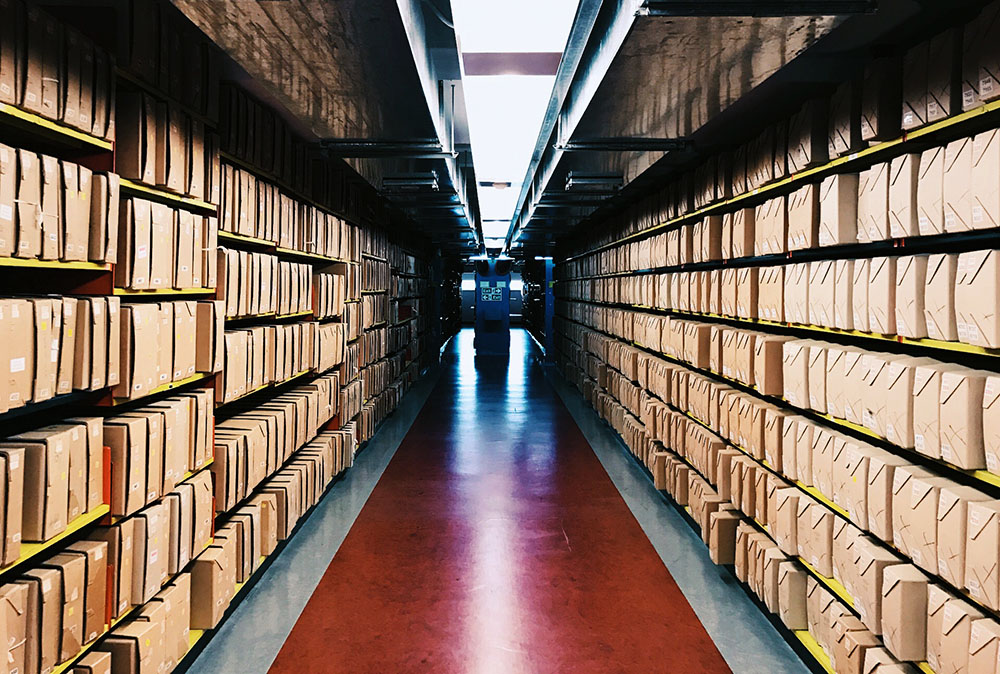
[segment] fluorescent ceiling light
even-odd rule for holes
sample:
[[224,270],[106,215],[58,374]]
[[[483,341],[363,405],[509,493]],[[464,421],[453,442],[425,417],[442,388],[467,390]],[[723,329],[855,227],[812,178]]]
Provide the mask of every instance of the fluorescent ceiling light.
[[499,248],[503,246],[506,239],[502,237],[496,238],[487,238],[489,237],[483,239],[486,247],[491,248]]
[[474,291],[476,288],[476,284],[475,279],[463,279],[461,282],[461,291]]
[[[555,80],[552,75],[489,74],[462,78],[475,171],[479,182],[510,184],[505,190],[488,187],[478,190],[481,217],[484,221],[512,219]],[[452,10],[462,53],[488,54],[561,53],[564,49],[579,0],[452,0]]]
[[500,220],[498,221],[485,221],[482,223],[483,235],[488,238],[505,238],[509,227],[509,221],[505,220]]
[[462,52],[560,52],[564,50],[570,27],[574,18],[578,0],[475,0],[451,0],[452,10]]
[[513,292],[523,292],[523,283],[522,279],[512,279],[510,283],[510,290]]

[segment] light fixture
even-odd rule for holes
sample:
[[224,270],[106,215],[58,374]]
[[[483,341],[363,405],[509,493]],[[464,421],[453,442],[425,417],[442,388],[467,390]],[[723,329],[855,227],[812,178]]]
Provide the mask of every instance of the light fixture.
[[553,260],[553,256],[536,256],[535,255],[534,260],[539,261],[546,261]]
[[382,185],[384,191],[401,191],[410,192],[423,190],[438,191],[439,189],[438,177],[436,171],[431,171],[423,173],[419,173],[392,175],[383,176]]
[[620,189],[623,184],[623,179],[620,174],[610,173],[600,173],[588,174],[571,171],[566,178],[565,191],[590,191],[594,190],[607,191]]

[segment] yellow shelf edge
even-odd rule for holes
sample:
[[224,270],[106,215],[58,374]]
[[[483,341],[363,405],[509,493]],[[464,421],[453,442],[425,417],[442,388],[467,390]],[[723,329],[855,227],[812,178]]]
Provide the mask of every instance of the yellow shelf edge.
[[89,271],[111,271],[111,265],[107,263],[100,263],[77,261],[68,261],[50,260],[30,259],[11,257],[0,257],[0,266],[29,268],[50,269],[82,270]]
[[154,187],[150,186],[125,178],[120,179],[121,187],[126,190],[152,196],[191,208],[195,208],[210,211],[217,211],[217,206],[213,204],[195,198],[179,195]]
[[160,295],[165,296],[200,295],[213,294],[217,291],[213,288],[197,288],[175,289],[170,288],[158,289],[134,290],[117,287],[113,289],[113,295],[118,296],[156,296]]
[[0,568],[0,575],[13,568],[56,546],[69,537],[86,527],[98,521],[110,512],[110,505],[102,504],[93,510],[78,516],[71,521],[63,532],[45,542],[37,543],[21,543],[21,554],[15,562]]
[[829,656],[816,640],[814,636],[807,630],[793,630],[793,635],[801,642],[816,661],[828,674],[837,674],[833,666]]
[[113,405],[120,405],[140,401],[148,397],[171,390],[214,376],[214,373],[200,373],[200,372],[184,379],[159,386],[151,390],[146,394],[137,398],[114,398]]
[[276,247],[276,242],[264,239],[257,238],[246,235],[221,230],[217,233],[219,239],[257,244],[263,246],[272,247]]
[[285,319],[289,318],[306,316],[310,316],[314,313],[310,309],[309,311],[305,311],[286,314],[279,314],[275,315],[275,318],[280,319]]
[[93,136],[84,132],[65,125],[57,121],[50,120],[38,115],[8,104],[0,104],[0,114],[14,118],[45,130],[93,147],[108,151],[113,150],[113,142]]
[[1000,110],[1000,100],[994,101],[903,134],[896,138],[876,144],[858,151],[832,159],[821,165],[809,168],[776,181],[708,205],[641,231],[630,234],[619,239],[596,247],[588,251],[568,257],[561,262],[572,261],[656,232],[717,211],[723,211],[732,206],[738,206],[742,201],[803,182],[808,179],[862,158],[873,157],[904,145],[909,142],[961,124],[988,113]]

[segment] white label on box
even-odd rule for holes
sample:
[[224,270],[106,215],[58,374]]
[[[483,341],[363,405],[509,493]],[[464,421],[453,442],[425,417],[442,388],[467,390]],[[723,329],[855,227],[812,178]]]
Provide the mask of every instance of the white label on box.
[[954,463],[953,459],[954,455],[952,447],[948,444],[942,442],[940,447],[941,451],[941,455],[944,460],[950,462]]
[[915,449],[920,452],[923,452],[925,448],[925,437],[921,434],[914,434],[914,441]]
[[13,217],[13,209],[8,205],[0,205],[0,219],[7,221],[12,221]]
[[47,593],[51,591],[51,581],[48,579],[43,579],[41,585],[43,593]]
[[988,454],[986,457],[986,461],[989,472],[997,473],[998,469],[1000,469],[1000,461],[995,454]]
[[26,367],[26,359],[23,357],[19,358],[14,358],[10,360],[10,365],[9,369],[10,373],[15,373],[24,371]]

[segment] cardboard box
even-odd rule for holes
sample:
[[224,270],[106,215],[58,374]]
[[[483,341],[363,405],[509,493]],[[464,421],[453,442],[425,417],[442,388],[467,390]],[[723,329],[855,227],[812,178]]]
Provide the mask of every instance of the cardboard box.
[[227,542],[223,545],[209,547],[191,562],[191,629],[211,629],[219,623],[235,593],[236,578],[234,542]]
[[119,220],[117,265],[115,267],[115,286],[136,290],[150,289],[152,234],[152,203],[143,199],[129,198],[121,202]]
[[[43,542],[64,531],[67,525],[69,489],[69,455],[74,431],[80,436],[79,430],[71,426],[55,426],[11,437],[6,446],[19,446],[24,448],[24,484],[23,541]],[[84,441],[79,436],[77,442]]]
[[885,384],[885,438],[894,444],[906,448],[912,448],[914,443],[913,393],[916,369],[922,365],[933,365],[935,361],[928,359],[920,359],[908,358],[897,358],[887,362],[888,369]]
[[91,192],[89,237],[88,248],[88,257],[91,261],[101,263],[114,263],[117,259],[117,251],[119,224],[120,182],[118,174],[108,173],[92,175]]
[[792,323],[809,324],[809,275],[810,263],[798,263],[786,266],[784,294],[785,298],[785,320]]
[[968,537],[966,551],[965,586],[975,600],[991,608],[1000,606],[1000,580],[997,575],[997,567],[1000,560],[1000,502],[994,500],[968,501]]
[[835,277],[833,327],[845,330],[854,330],[854,260],[848,259],[834,260],[834,271]]
[[[852,293],[853,321],[854,329],[861,332],[871,332],[870,315],[870,272],[872,260],[868,259],[856,259],[853,265],[853,284]],[[884,285],[886,292],[894,292],[894,287],[890,289]],[[884,306],[879,315],[885,314]]]
[[[0,255],[10,257],[15,253],[16,235],[15,221],[17,186],[17,154],[14,149],[4,144],[0,144]],[[12,45],[8,42],[2,49]],[[0,42],[5,41],[0,37]],[[0,82],[0,88],[4,84]]]
[[133,549],[134,553],[131,597],[133,604],[138,605],[149,601],[161,588],[167,577],[167,564],[169,553],[169,507],[161,502],[149,506],[135,515],[134,519]]
[[0,500],[2,504],[3,550],[2,561],[3,565],[10,565],[19,559],[21,551],[24,493],[24,481],[25,451],[23,447],[7,447],[0,445],[0,466],[3,470],[4,479],[0,483]]
[[857,242],[858,232],[859,174],[839,174],[825,178],[820,185],[819,226],[818,242],[820,246],[838,245]]
[[928,256],[924,293],[924,312],[926,336],[937,340],[955,341],[959,340],[955,303],[955,293],[959,255],[943,253]]
[[926,658],[928,663],[935,671],[939,671],[939,658],[941,651],[941,643],[943,635],[943,625],[944,609],[948,601],[956,597],[939,585],[932,583],[928,585],[927,636]]
[[733,213],[724,215],[724,228],[732,231],[732,258],[739,258],[753,255],[755,236],[755,211],[751,208],[736,209]]
[[795,563],[789,562],[780,562],[778,570],[778,615],[787,628],[793,630],[799,630],[808,628],[806,600],[806,587],[808,574]]
[[18,165],[18,179],[16,209],[16,224],[17,242],[14,255],[23,258],[39,258],[42,253],[42,224],[43,220],[42,201],[42,169],[39,155],[23,149],[17,149]]
[[792,405],[801,408],[808,408],[808,401],[809,347],[813,345],[811,340],[790,340],[782,343],[783,353],[783,376],[784,398]]
[[[880,257],[870,259],[868,290],[868,331],[880,334],[896,334],[896,298],[897,258],[889,257]],[[854,294],[857,296],[857,285]]]
[[968,508],[970,503],[990,500],[986,494],[975,489],[956,484],[941,485],[937,516],[937,574],[957,587],[965,587],[966,550],[968,537]]
[[941,381],[943,373],[950,370],[961,370],[961,367],[942,363],[927,363],[918,366],[914,372],[913,398],[914,448],[920,453],[933,458],[941,458],[940,404],[941,392]]
[[93,541],[83,540],[70,544],[66,549],[66,553],[79,556],[85,563],[85,588],[83,594],[84,607],[83,630],[83,643],[89,643],[98,637],[104,630],[107,607],[108,557],[109,546],[106,541]]
[[986,229],[1000,226],[1000,163],[1000,136],[997,129],[976,134],[972,141],[971,178],[970,192],[971,212],[970,229]]
[[969,672],[972,673],[996,671],[998,656],[998,646],[1000,646],[1000,624],[994,619],[988,617],[980,620],[973,620],[970,632],[969,661]]
[[983,431],[983,408],[981,403],[984,399],[985,385],[989,372],[962,368],[946,370],[941,374],[940,413],[940,450],[942,459],[963,468],[972,470],[985,468],[986,464]]
[[788,250],[801,250],[818,247],[819,242],[820,187],[817,183],[812,183],[796,190],[788,196]]
[[972,623],[985,617],[982,613],[963,600],[959,599],[952,599],[947,601],[943,609],[942,630],[937,671],[948,672],[964,672],[968,671]]
[[885,569],[893,565],[903,564],[903,560],[866,536],[860,536],[854,546],[856,558],[857,576],[853,592],[855,608],[865,626],[875,634],[882,635],[882,588]]
[[115,397],[135,398],[144,396],[159,384],[159,359],[149,358],[147,353],[142,352],[142,345],[158,344],[160,329],[160,307],[156,304],[129,304],[121,308],[122,323],[121,340],[122,376],[120,384],[114,390]]
[[809,263],[808,314],[808,322],[814,325],[828,327],[834,327],[835,322],[836,262],[832,260],[821,260]]
[[896,333],[901,336],[913,338],[922,338],[927,337],[925,310],[925,291],[928,263],[928,256],[924,255],[897,257],[896,267],[895,312]]
[[163,646],[162,633],[162,625],[156,622],[144,620],[135,620],[119,626],[96,647],[96,651],[110,653],[112,662],[116,665],[112,673],[125,672],[137,674],[145,674],[158,671],[160,664],[160,654]]
[[27,618],[25,671],[50,671],[60,660],[61,621],[63,608],[62,603],[61,578],[58,570],[49,568],[36,568],[26,572],[14,582],[26,584],[28,590],[27,607]]
[[148,446],[148,430],[146,416],[122,416],[107,418],[104,425],[104,442],[110,449],[111,462],[120,469],[113,471],[110,508],[113,515],[126,516],[138,511],[146,502],[147,489],[146,480],[146,466]]
[[954,297],[959,341],[979,346],[994,348],[1000,347],[1000,317],[994,308],[1000,304],[1000,251],[985,250],[959,254]]
[[858,235],[858,242],[871,242],[884,240],[890,237],[889,196],[890,174],[889,163],[878,163],[861,173],[859,178]]
[[920,235],[931,235],[945,232],[944,197],[945,147],[936,147],[923,151],[920,157],[917,195],[918,221],[918,227]]
[[967,231],[972,229],[972,215],[973,151],[973,138],[963,138],[948,143],[945,148],[943,174],[943,199],[944,231],[951,232]]
[[73,674],[111,674],[111,654],[107,652],[93,651],[86,654],[76,662],[72,670]]
[[946,478],[936,477],[934,473],[918,467],[898,467],[894,473],[892,510],[893,532],[893,542],[900,552],[911,557],[914,562],[923,569],[936,573],[937,563],[937,521],[939,496],[941,488],[952,483]]
[[868,487],[867,495],[868,503],[868,530],[874,535],[887,542],[893,541],[893,491],[895,472],[900,467],[912,467],[905,460],[883,451],[874,451],[869,454]]
[[896,137],[901,130],[902,68],[901,58],[893,56],[877,58],[866,65],[862,86],[861,121],[861,136],[863,141],[884,141]]
[[85,595],[87,584],[87,563],[83,556],[62,553],[55,555],[48,560],[43,568],[51,568],[57,570],[60,579],[61,607],[62,613],[60,621],[61,631],[58,662],[63,662],[76,656],[86,641],[84,630],[85,606]]

